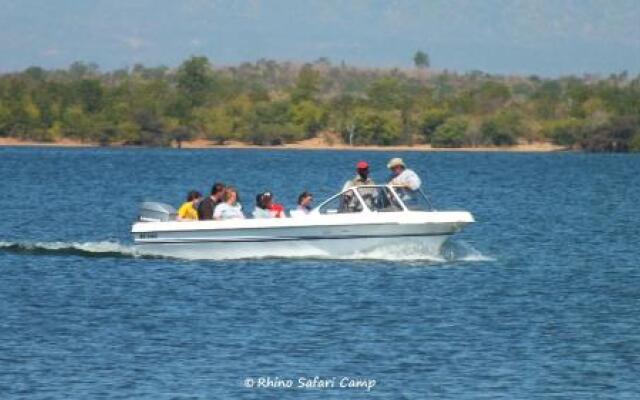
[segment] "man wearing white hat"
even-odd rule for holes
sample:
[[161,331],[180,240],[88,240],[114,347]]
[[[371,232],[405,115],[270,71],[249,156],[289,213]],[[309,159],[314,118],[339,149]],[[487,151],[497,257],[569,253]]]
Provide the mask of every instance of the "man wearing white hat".
[[421,180],[417,174],[413,170],[406,168],[404,161],[400,158],[393,158],[387,163],[387,168],[391,170],[392,175],[389,180],[389,184],[399,186],[414,191],[420,190]]

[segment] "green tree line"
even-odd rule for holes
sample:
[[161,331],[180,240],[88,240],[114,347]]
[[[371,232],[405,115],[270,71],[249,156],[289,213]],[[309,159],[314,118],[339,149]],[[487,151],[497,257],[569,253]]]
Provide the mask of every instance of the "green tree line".
[[370,69],[333,64],[325,58],[303,65],[265,60],[228,67],[214,67],[206,57],[195,56],[185,61],[177,68],[136,66],[102,73],[97,65],[78,62],[63,70],[47,70],[37,67],[0,75],[0,136],[41,141],[54,141],[65,138],[104,144],[147,145],[163,146],[199,138],[220,142],[236,140],[262,145],[294,142],[315,137],[327,131],[354,145],[408,145],[428,143],[435,147],[485,146],[508,146],[523,142],[546,141],[572,148],[590,151],[640,151],[640,75],[633,77],[625,72],[606,77],[590,76],[545,79],[535,76],[509,76],[491,75],[476,71],[462,74],[445,71],[430,71],[428,54],[419,51],[414,58],[416,70]]

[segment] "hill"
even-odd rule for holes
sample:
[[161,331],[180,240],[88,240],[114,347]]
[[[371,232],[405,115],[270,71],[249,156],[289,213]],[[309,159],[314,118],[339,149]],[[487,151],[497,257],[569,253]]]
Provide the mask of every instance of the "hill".
[[446,71],[434,71],[424,67],[408,70],[358,68],[342,64],[336,66],[324,58],[307,64],[261,60],[236,66],[213,66],[206,57],[192,57],[176,68],[135,66],[129,69],[101,72],[97,65],[77,62],[65,70],[45,70],[35,66],[20,72],[0,74],[0,137],[43,142],[73,141],[83,143],[165,146],[198,140],[217,143],[240,142],[258,145],[280,145],[294,143],[317,143],[328,137],[334,144],[392,146],[404,145],[440,148],[520,146],[538,142],[590,151],[640,151],[640,76],[631,77],[625,72],[607,77],[589,76],[546,79],[535,76],[511,76],[491,75],[477,71],[463,74]]

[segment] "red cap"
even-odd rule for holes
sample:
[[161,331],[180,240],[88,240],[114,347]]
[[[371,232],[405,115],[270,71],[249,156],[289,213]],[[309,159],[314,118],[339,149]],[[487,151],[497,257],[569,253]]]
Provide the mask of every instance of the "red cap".
[[361,161],[356,164],[357,169],[365,169],[369,168],[369,164],[365,161]]

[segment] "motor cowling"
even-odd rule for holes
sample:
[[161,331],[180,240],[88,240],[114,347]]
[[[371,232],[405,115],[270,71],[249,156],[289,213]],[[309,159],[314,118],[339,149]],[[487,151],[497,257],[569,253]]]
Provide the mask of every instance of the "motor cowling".
[[172,206],[164,203],[154,202],[142,202],[140,206],[139,213],[139,221],[144,222],[156,222],[171,221],[176,220],[177,216],[177,210]]

